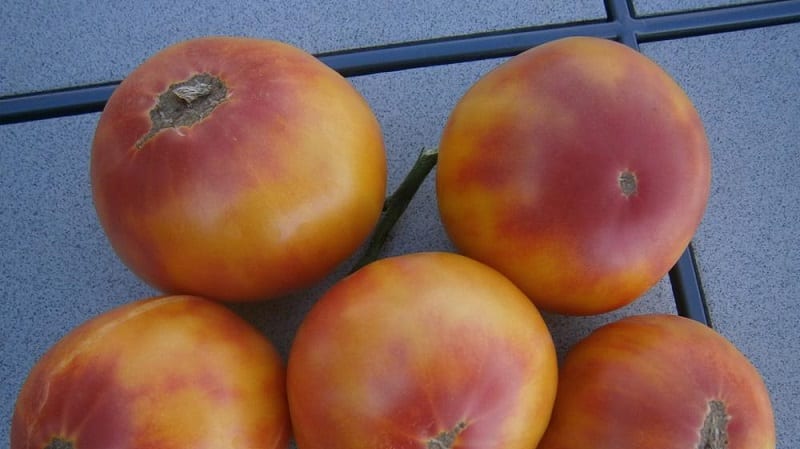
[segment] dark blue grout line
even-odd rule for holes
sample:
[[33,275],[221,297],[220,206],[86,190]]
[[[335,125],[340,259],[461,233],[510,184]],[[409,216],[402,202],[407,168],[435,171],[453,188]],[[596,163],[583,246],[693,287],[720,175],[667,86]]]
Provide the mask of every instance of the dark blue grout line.
[[711,327],[712,323],[705,295],[695,257],[693,246],[690,244],[685,250],[678,261],[669,272],[669,276],[678,315],[690,318]]
[[[545,27],[431,40],[337,52],[318,54],[319,59],[346,77],[351,77],[431,66],[512,56],[527,49],[551,40],[574,35],[586,35],[614,39],[617,33],[615,24],[607,22],[585,22],[566,26]],[[116,81],[102,85],[86,86],[25,94],[0,98],[0,125],[101,111],[105,102],[119,83]]]
[[605,7],[609,22],[617,24],[619,29],[617,39],[621,43],[638,50],[638,41],[636,33],[637,24],[632,0],[605,0]]
[[787,24],[800,22],[800,0],[784,0],[714,8],[697,11],[647,16],[635,20],[636,31],[639,42],[651,42],[691,37]]
[[[800,22],[800,0],[787,0],[643,17],[636,17],[631,0],[605,0],[608,20],[602,21],[590,21],[438,39],[320,54],[319,58],[343,75],[348,77],[430,66],[512,56],[531,47],[559,38],[576,35],[583,35],[614,39],[637,49],[640,42],[647,42],[789,23]],[[101,111],[119,81],[106,84],[30,93],[0,98],[0,125]]]
[[501,32],[470,35],[406,43],[397,45],[328,53],[318,55],[321,60],[345,76],[356,76],[400,70],[505,57],[510,57],[535,46],[560,38],[578,35],[615,39],[618,33],[616,24],[606,21],[588,21],[563,25],[554,25],[511,30]]
[[119,81],[100,85],[82,86],[73,88],[32,93],[9,97],[0,98],[0,125],[45,119],[63,117],[98,112],[103,109],[109,97],[119,84]]

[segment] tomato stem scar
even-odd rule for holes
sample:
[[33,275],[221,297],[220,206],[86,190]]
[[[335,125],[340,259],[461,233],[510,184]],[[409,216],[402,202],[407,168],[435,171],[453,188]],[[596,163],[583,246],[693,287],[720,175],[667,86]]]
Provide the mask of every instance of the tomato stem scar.
[[624,170],[619,174],[618,179],[619,186],[621,190],[623,195],[627,198],[637,193],[638,187],[637,177],[633,172],[628,170]]
[[411,169],[397,189],[385,200],[382,213],[374,232],[365,252],[352,268],[351,273],[376,260],[387,239],[389,233],[405,210],[427,176],[438,161],[438,148],[422,149]]
[[215,108],[227,99],[227,88],[221,79],[207,73],[201,73],[193,76],[187,80],[170,85],[165,92],[159,95],[157,103],[150,112],[151,129],[136,142],[136,148],[141,149],[147,141],[163,129],[190,126],[209,116]]
[[463,421],[459,421],[453,429],[439,433],[436,437],[428,440],[427,449],[452,449],[459,434],[467,427],[467,423]]
[[712,400],[708,402],[709,410],[705,418],[700,434],[700,441],[696,449],[728,449],[728,444],[727,427],[730,417],[726,412],[724,403],[719,400]]

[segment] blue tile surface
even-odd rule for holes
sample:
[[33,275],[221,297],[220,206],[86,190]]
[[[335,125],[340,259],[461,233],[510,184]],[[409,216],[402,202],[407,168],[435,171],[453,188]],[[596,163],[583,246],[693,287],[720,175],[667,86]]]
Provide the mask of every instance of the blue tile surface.
[[633,0],[633,5],[635,10],[638,15],[649,15],[674,12],[696,10],[707,8],[728,6],[757,3],[762,3],[769,0],[670,0],[666,1],[662,0]]
[[[737,345],[764,375],[775,406],[779,448],[800,447],[800,358],[800,305],[800,151],[800,23],[756,30],[645,44],[641,50],[668,70],[689,93],[704,118],[712,147],[714,176],[709,207],[695,240],[699,265],[715,328]],[[604,17],[602,0],[524,2],[505,0],[490,3],[399,0],[375,10],[358,1],[266,2],[252,10],[249,2],[230,1],[222,8],[205,2],[143,3],[115,6],[83,0],[60,6],[47,2],[7,2],[0,20],[0,95],[119,79],[152,52],[184,38],[208,34],[249,35],[285,39],[312,52]],[[89,149],[98,113],[79,116],[0,126],[0,349],[0,442],[7,441],[14,400],[31,366],[50,346],[76,325],[121,303],[157,293],[130,274],[111,251],[93,212],[88,179]],[[372,106],[382,124],[388,148],[390,190],[397,186],[421,148],[436,145],[449,111],[468,86],[501,61],[489,60],[351,78]],[[316,299],[347,271],[352,259],[312,290],[268,303],[230,306],[264,332],[285,357],[297,326]],[[384,255],[426,250],[452,250],[437,215],[433,175],[424,184],[391,235]],[[676,313],[669,281],[664,279],[638,301],[621,310],[596,317],[574,318],[545,315],[561,353],[598,326],[626,315],[655,312]],[[635,0],[639,13],[653,13],[741,2],[708,0],[667,2]]]
[[543,1],[499,0],[488,2],[477,0],[397,0],[382,2],[359,0],[320,1],[312,0],[253,2],[245,0],[214,1],[128,2],[109,3],[97,0],[78,0],[67,2],[34,0],[4,2],[0,31],[0,95],[33,91],[120,79],[149,55],[169,44],[192,37],[207,35],[241,35],[276,39],[291,43],[313,53],[405,41],[606,17],[601,0]]

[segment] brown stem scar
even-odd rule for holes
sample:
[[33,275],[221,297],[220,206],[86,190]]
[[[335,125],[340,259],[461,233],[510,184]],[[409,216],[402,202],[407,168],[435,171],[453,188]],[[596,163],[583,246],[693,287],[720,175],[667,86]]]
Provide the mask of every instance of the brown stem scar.
[[618,179],[618,183],[623,195],[627,198],[637,193],[638,189],[638,181],[636,176],[633,172],[628,170],[624,170],[619,174]]
[[228,92],[226,86],[221,79],[207,73],[201,73],[193,76],[187,80],[170,85],[165,92],[159,95],[157,103],[149,113],[151,124],[150,130],[136,142],[136,148],[141,149],[147,141],[163,129],[190,126],[208,117],[215,108],[227,99]]
[[427,449],[452,449],[459,434],[467,427],[467,423],[463,421],[459,421],[451,430],[441,432],[435,437],[427,441]]
[[728,449],[728,439],[727,428],[730,417],[726,412],[724,403],[719,400],[712,400],[708,402],[709,409],[700,432],[700,441],[696,449]]

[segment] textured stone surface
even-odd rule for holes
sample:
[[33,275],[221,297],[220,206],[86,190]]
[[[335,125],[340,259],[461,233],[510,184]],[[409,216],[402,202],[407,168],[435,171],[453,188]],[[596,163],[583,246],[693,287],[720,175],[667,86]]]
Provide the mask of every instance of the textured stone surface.
[[707,8],[729,6],[756,3],[761,3],[767,0],[669,0],[633,0],[634,9],[638,15],[649,15],[682,11],[697,10]]
[[312,0],[254,2],[242,0],[232,0],[221,3],[207,0],[162,2],[122,2],[113,5],[97,0],[81,0],[58,2],[44,0],[4,2],[0,31],[0,95],[41,90],[120,79],[148,56],[171,43],[203,35],[238,35],[276,39],[291,43],[313,53],[392,43],[605,17],[602,0],[577,0],[569,2],[554,0],[499,0],[488,2],[477,0],[395,0],[384,2],[361,0],[318,1]]
[[[775,405],[779,447],[799,447],[800,333],[796,324],[800,319],[800,224],[800,113],[800,24],[641,45],[643,52],[665,67],[689,93],[705,120],[712,147],[714,176],[709,208],[695,240],[700,270],[715,327],[738,346],[763,373]],[[153,51],[183,38],[206,34],[232,34],[282,38],[314,52],[585,19],[604,17],[602,1],[556,2],[499,1],[488,11],[485,2],[442,2],[398,1],[376,13],[362,8],[355,2],[271,2],[249,11],[244,2],[232,1],[222,8],[180,2],[152,7],[137,3],[113,8],[87,1],[72,2],[69,8],[34,2],[12,2],[5,7],[0,32],[0,95],[118,79]],[[12,405],[29,369],[50,346],[79,323],[124,302],[157,293],[138,280],[115,258],[94,216],[88,176],[89,148],[98,114],[0,126],[0,345],[3,355],[0,366],[0,441],[8,441]],[[387,143],[391,189],[397,186],[422,147],[436,145],[448,112],[470,84],[501,61],[491,60],[351,78],[380,118]],[[310,291],[264,304],[230,306],[265,332],[285,357],[299,322],[321,293],[346,272],[352,260]],[[432,175],[424,184],[393,233],[383,255],[430,250],[453,250],[438,219]],[[619,311],[597,317],[573,318],[546,315],[560,353],[601,324],[625,315],[654,312],[676,312],[668,280],[664,280],[637,302]],[[673,2],[636,0],[640,14],[731,3],[722,1]]]

